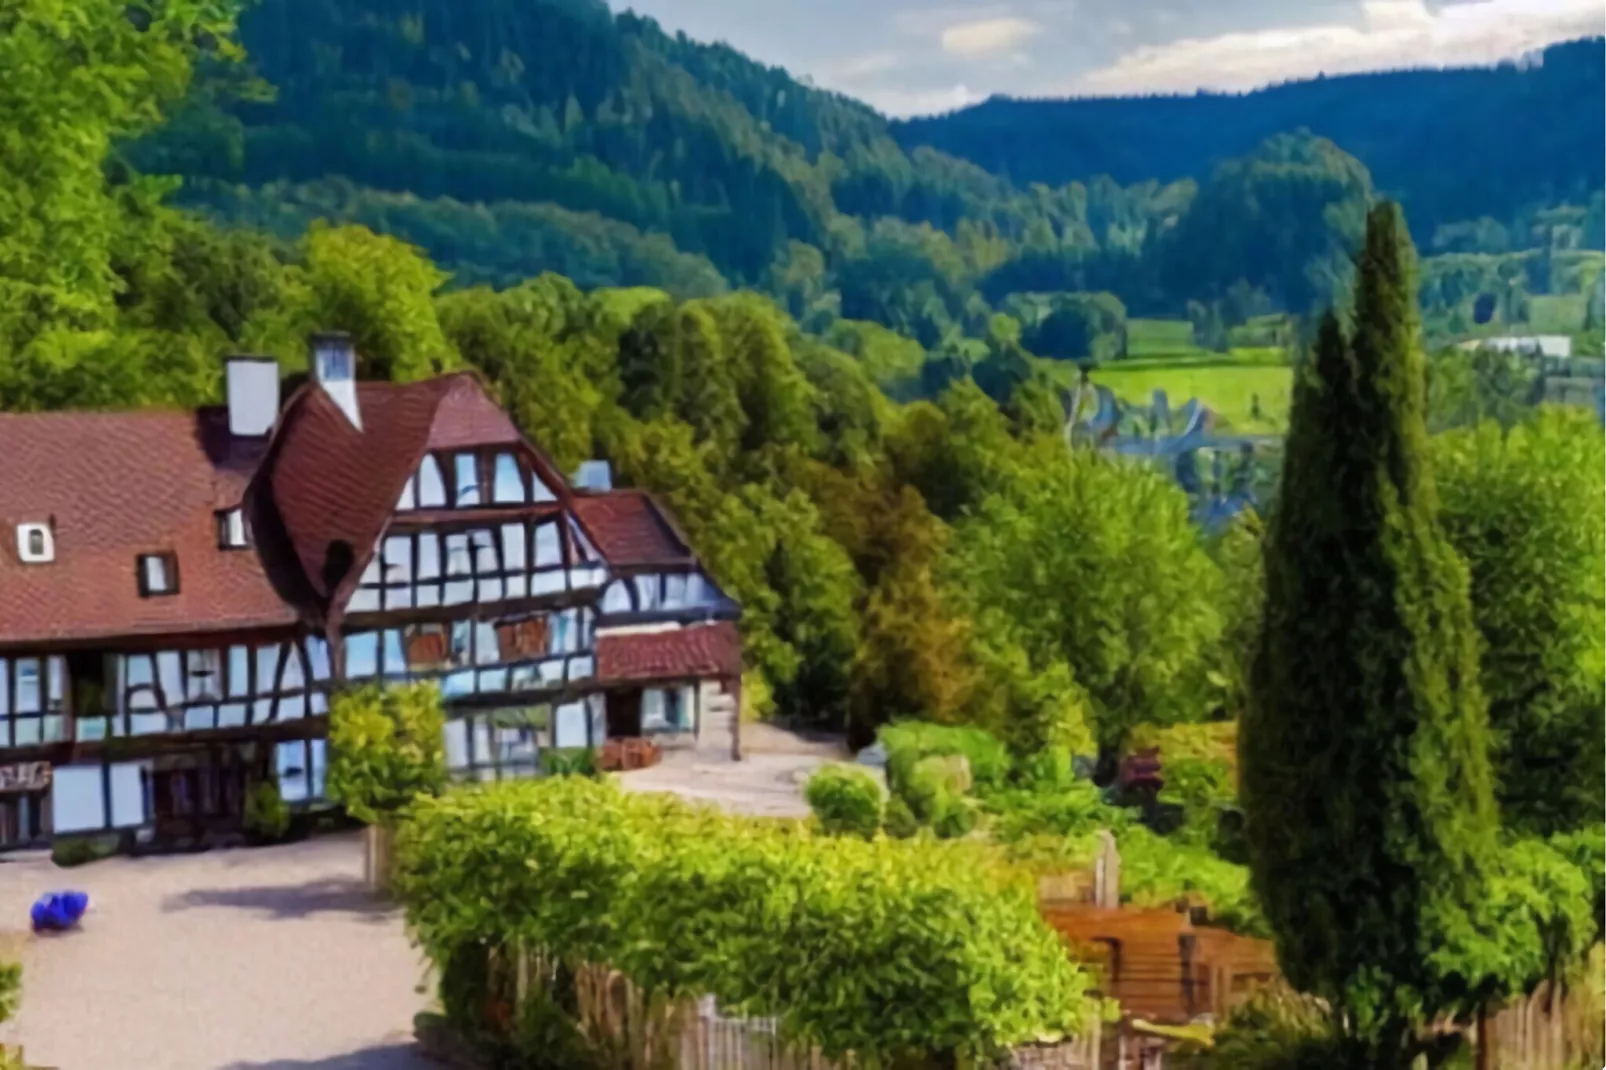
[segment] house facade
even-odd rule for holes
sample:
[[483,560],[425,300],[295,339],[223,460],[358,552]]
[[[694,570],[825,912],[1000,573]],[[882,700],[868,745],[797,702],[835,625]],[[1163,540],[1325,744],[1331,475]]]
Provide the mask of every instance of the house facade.
[[46,844],[57,836],[116,833],[129,844],[204,841],[239,830],[247,790],[268,778],[294,807],[323,799],[329,698],[341,686],[432,681],[447,702],[446,754],[454,777],[482,779],[536,775],[544,749],[598,748],[607,740],[644,737],[685,744],[738,706],[741,668],[735,606],[711,581],[666,512],[646,493],[610,489],[594,464],[576,486],[527,440],[470,373],[411,384],[357,382],[350,340],[332,334],[314,338],[310,379],[282,401],[279,368],[271,361],[231,357],[226,366],[227,405],[186,412],[0,414],[0,850]]

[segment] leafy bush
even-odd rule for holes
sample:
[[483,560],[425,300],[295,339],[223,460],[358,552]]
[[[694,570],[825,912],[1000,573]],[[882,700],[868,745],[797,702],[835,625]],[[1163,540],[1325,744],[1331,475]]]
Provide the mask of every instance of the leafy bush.
[[1016,773],[1017,782],[1021,787],[1043,791],[1055,791],[1069,788],[1077,782],[1074,756],[1070,748],[1063,747],[1048,747],[1022,758],[1017,764]]
[[884,814],[884,829],[887,835],[899,839],[906,839],[915,836],[921,828],[921,822],[914,814],[905,800],[898,796],[893,796],[887,802]]
[[1122,898],[1141,906],[1156,906],[1195,896],[1209,908],[1212,923],[1245,935],[1269,937],[1269,928],[1249,883],[1248,867],[1225,861],[1205,848],[1175,843],[1138,824],[1116,832],[1122,861]]
[[974,800],[956,793],[945,793],[941,797],[931,823],[933,830],[939,839],[960,839],[970,834],[976,827],[978,820],[978,807]]
[[1164,784],[1158,802],[1180,806],[1183,824],[1172,835],[1177,842],[1206,847],[1217,847],[1224,817],[1239,810],[1231,767],[1219,759],[1184,758],[1175,760],[1162,757],[1162,773]]
[[422,684],[405,687],[367,687],[338,694],[331,705],[329,728],[330,762],[327,777],[327,793],[356,819],[370,823],[386,822],[418,796],[438,794],[447,784],[444,748],[444,715],[439,692],[433,685]]
[[1188,1064],[1200,1070],[1327,1070],[1336,1065],[1344,1065],[1337,1057],[1338,1034],[1327,1011],[1317,1001],[1277,984],[1254,992],[1233,1010],[1218,1030],[1210,1053]]
[[806,798],[815,817],[824,832],[834,835],[856,835],[871,839],[881,827],[883,816],[882,791],[874,776],[864,769],[849,765],[829,765],[816,772],[806,786]]
[[19,963],[9,962],[0,962],[0,1023],[4,1023],[15,1015],[20,1004],[21,995],[22,970]]
[[883,727],[878,734],[887,752],[887,772],[889,787],[896,793],[901,793],[903,783],[910,779],[916,765],[926,758],[960,755],[966,759],[974,788],[979,795],[1006,786],[1012,767],[1010,752],[1004,744],[984,730],[911,721],[903,721]]
[[290,827],[292,820],[291,810],[284,800],[276,783],[271,780],[262,780],[252,786],[245,797],[243,827],[247,833],[270,843],[283,839]]
[[1031,837],[1049,835],[1061,837],[1080,836],[1100,828],[1120,828],[1132,821],[1128,811],[1106,805],[1099,789],[1088,780],[1074,780],[1059,789],[1023,788],[997,793],[984,800],[984,807],[990,816],[993,836],[1001,842],[1014,843]]
[[1032,885],[981,846],[827,836],[689,805],[672,797],[624,792],[611,782],[567,778],[477,786],[418,801],[398,829],[394,885],[415,936],[438,968],[465,949],[522,946],[571,967],[602,963],[618,969],[656,1000],[713,996],[735,1013],[776,1016],[787,1040],[880,1065],[899,1059],[989,1057],[1024,1040],[1075,1032],[1082,1022],[1086,979],[1038,915]]
[[894,789],[897,798],[904,802],[914,819],[922,824],[928,824],[934,820],[945,800],[950,794],[941,775],[928,767],[924,769],[918,768],[899,778]]
[[59,867],[70,868],[111,857],[118,853],[120,842],[116,835],[101,835],[57,838],[52,845],[52,861]]
[[549,776],[573,776],[587,778],[594,778],[600,775],[596,752],[588,748],[567,748],[565,749],[546,749],[541,752],[541,763],[543,771]]

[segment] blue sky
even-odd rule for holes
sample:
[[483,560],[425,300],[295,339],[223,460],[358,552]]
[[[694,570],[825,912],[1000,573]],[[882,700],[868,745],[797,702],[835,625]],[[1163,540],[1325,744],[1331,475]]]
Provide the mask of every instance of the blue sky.
[[752,56],[866,101],[895,116],[942,111],[997,94],[1052,96],[1211,89],[1240,90],[1291,78],[1407,66],[1493,63],[1561,40],[1606,32],[1606,7],[1601,0],[930,0],[612,0],[703,41],[724,40]]

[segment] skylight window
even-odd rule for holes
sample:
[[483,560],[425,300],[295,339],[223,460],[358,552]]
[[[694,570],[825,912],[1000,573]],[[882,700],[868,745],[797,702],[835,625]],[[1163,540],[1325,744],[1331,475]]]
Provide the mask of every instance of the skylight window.
[[242,509],[236,508],[218,513],[218,527],[219,547],[223,549],[236,549],[248,547],[248,541],[243,513]]
[[48,563],[54,560],[53,534],[48,524],[26,523],[17,525],[16,531],[18,555],[21,561],[29,564]]
[[176,556],[170,553],[140,555],[138,559],[138,577],[141,596],[151,597],[175,594],[178,590],[178,574]]

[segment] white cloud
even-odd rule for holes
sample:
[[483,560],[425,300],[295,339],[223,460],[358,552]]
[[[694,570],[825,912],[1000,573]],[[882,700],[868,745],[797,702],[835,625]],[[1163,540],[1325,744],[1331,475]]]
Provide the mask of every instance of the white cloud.
[[950,26],[941,31],[941,45],[944,52],[969,59],[984,58],[1012,52],[1038,32],[1038,25],[1020,17],[1008,16],[971,21]]
[[1566,39],[1601,34],[1606,19],[1599,0],[1476,0],[1430,9],[1423,0],[1363,0],[1359,24],[1327,24],[1189,39],[1135,49],[1108,66],[1080,77],[1059,91],[1083,94],[1117,94],[1139,92],[1190,92],[1196,89],[1239,91],[1319,73],[1338,74],[1395,68],[1496,63]]
[[902,89],[894,88],[868,89],[859,94],[860,98],[886,114],[898,115],[934,114],[956,110],[977,102],[977,98],[963,83],[945,88],[923,89]]
[[888,72],[901,66],[905,59],[898,51],[884,50],[854,55],[830,64],[820,71],[821,76],[828,79],[854,80]]

